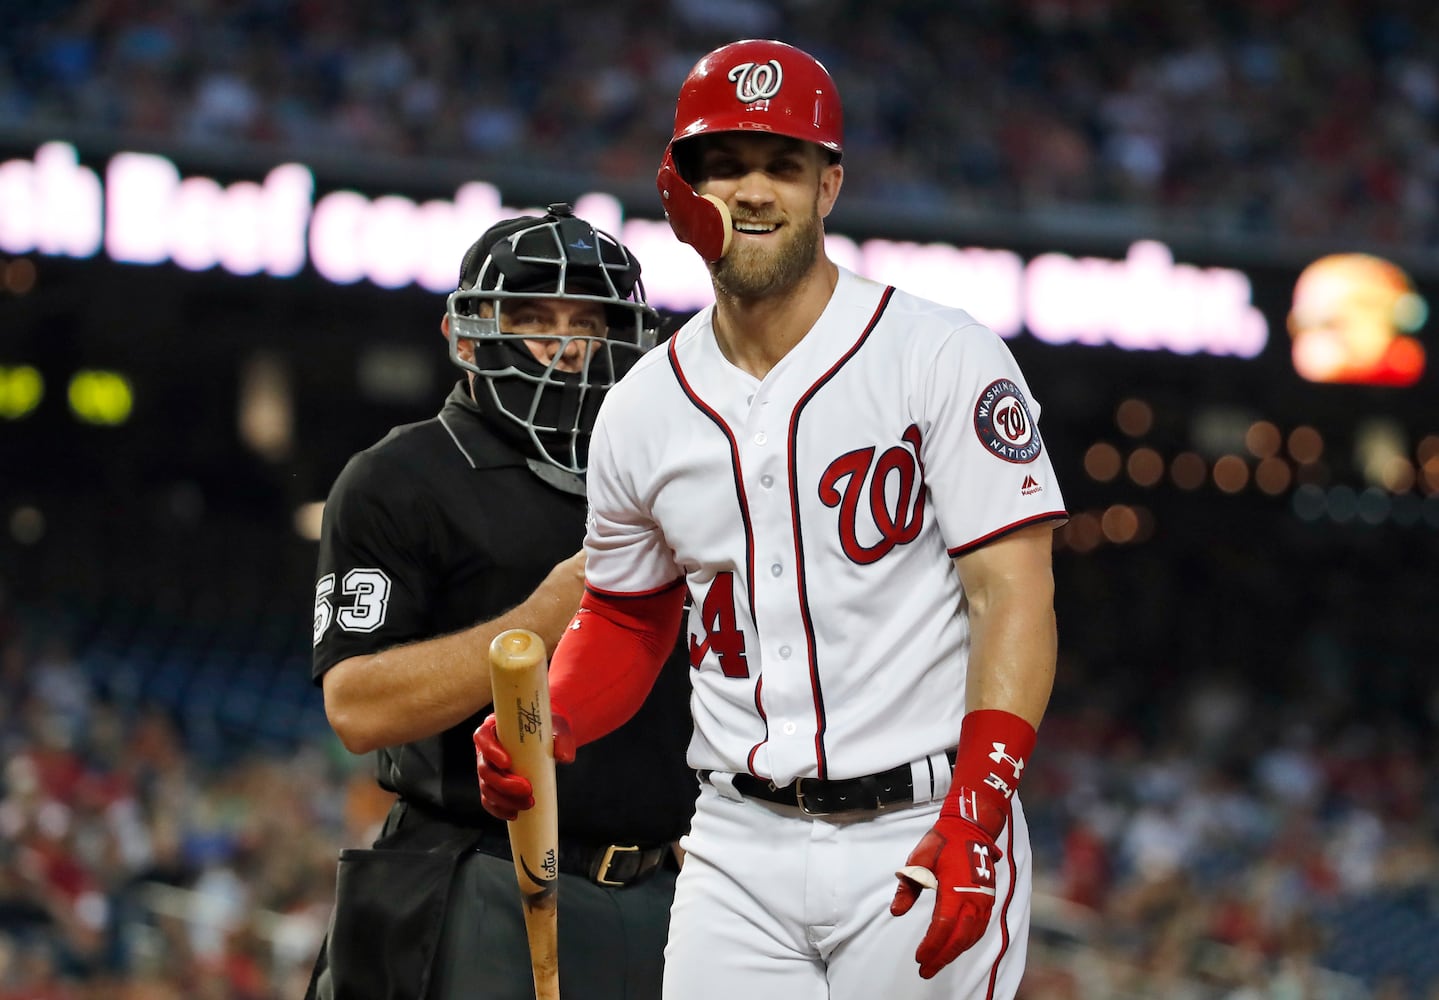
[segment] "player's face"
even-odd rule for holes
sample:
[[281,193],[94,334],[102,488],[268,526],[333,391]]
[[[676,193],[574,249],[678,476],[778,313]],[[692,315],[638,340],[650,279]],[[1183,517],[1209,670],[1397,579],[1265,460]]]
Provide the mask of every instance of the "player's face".
[[823,236],[822,219],[829,214],[839,190],[843,168],[829,162],[818,145],[784,137],[727,133],[704,138],[699,158],[697,191],[723,199],[729,208],[735,229],[730,251],[711,268],[717,287],[735,297],[753,299],[779,294],[793,287],[819,263]]
[[606,318],[602,305],[594,302],[555,298],[509,299],[500,309],[500,328],[503,333],[524,336],[526,345],[536,360],[561,372],[579,372],[593,343],[589,338],[603,338],[607,332]]

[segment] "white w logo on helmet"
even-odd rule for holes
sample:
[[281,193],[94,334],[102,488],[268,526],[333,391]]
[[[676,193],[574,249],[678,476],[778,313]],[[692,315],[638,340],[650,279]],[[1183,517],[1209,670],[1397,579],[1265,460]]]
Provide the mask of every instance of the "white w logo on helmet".
[[739,101],[747,104],[772,98],[779,92],[783,74],[778,60],[771,59],[767,63],[759,64],[748,62],[738,64],[732,68],[728,74],[728,79],[736,83],[736,95]]

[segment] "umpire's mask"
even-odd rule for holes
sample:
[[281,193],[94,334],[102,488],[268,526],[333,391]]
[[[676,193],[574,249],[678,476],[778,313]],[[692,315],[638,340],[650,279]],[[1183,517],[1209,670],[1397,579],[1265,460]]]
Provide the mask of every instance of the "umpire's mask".
[[[535,456],[564,471],[581,476],[586,471],[589,437],[605,392],[655,343],[659,316],[646,304],[639,263],[621,242],[574,216],[569,204],[553,204],[543,218],[526,216],[497,223],[473,244],[462,261],[458,288],[448,298],[451,361],[473,374],[477,404]],[[513,308],[517,299],[554,299],[599,302],[604,308],[608,331],[544,333],[527,326],[521,334],[506,320],[506,302]],[[537,359],[526,342],[552,342],[555,356],[548,363]],[[461,341],[473,342],[473,361],[459,355]],[[578,360],[579,371],[560,370],[565,357]]]

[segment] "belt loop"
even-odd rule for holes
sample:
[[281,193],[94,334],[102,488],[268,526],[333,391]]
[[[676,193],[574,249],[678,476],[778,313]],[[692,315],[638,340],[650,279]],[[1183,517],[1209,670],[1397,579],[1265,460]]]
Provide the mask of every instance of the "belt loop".
[[735,801],[742,801],[744,797],[734,786],[735,773],[728,772],[710,771],[706,777],[709,782],[722,797]]
[[932,801],[935,797],[934,791],[937,775],[933,775],[933,757],[912,761],[910,765],[913,793],[913,799],[915,803],[922,803]]
[[915,804],[942,800],[948,792],[952,779],[952,766],[946,753],[940,752],[910,763],[914,793]]
[[928,758],[929,765],[933,772],[934,780],[934,800],[942,800],[950,790],[953,776],[953,764],[948,752],[937,752]]

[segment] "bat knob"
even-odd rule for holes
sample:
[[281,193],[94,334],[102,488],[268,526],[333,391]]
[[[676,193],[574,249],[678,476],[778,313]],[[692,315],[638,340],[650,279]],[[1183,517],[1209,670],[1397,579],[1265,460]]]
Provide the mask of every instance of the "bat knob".
[[507,653],[520,654],[528,651],[531,641],[531,635],[527,631],[518,629],[509,631],[500,637],[502,646]]

